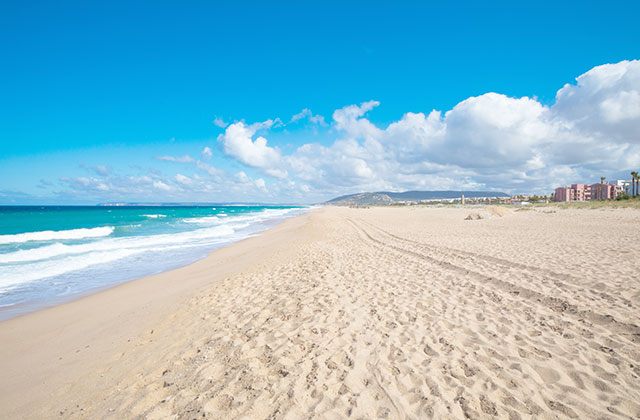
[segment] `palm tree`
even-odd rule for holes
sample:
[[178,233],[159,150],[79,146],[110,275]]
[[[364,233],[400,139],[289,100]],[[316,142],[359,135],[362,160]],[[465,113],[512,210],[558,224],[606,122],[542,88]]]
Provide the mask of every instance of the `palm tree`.
[[600,183],[603,184],[605,183],[606,177],[602,176],[600,178]]

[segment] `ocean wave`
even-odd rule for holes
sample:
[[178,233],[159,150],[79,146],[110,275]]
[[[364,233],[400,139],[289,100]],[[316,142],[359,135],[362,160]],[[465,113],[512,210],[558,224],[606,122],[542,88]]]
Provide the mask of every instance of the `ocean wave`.
[[63,244],[56,244],[39,249],[20,251],[5,255],[5,262],[13,258],[12,263],[0,265],[0,292],[9,290],[25,283],[67,274],[72,272],[90,268],[98,265],[113,264],[122,259],[148,253],[169,252],[227,242],[229,238],[234,232],[231,227],[217,227],[198,231],[134,238],[120,238],[108,239],[90,244],[68,246]]
[[47,260],[26,265],[10,266],[10,270],[4,267],[0,267],[0,292],[5,291],[15,286],[37,280],[60,275],[73,271],[80,270],[98,264],[106,264],[144,251],[141,250],[134,250],[127,249],[105,252],[96,252],[78,256],[70,256],[65,258],[53,260]]
[[220,223],[220,218],[216,216],[209,216],[205,217],[189,218],[182,219],[182,222],[188,223],[199,224]]
[[[0,253],[0,293],[15,289],[26,283],[52,278],[80,276],[87,270],[106,265],[104,269],[125,272],[131,270],[132,265],[138,267],[147,263],[160,255],[178,255],[187,250],[205,250],[217,245],[232,242],[252,235],[266,227],[265,223],[299,212],[303,209],[268,209],[261,211],[235,215],[220,219],[216,216],[193,218],[189,223],[195,223],[192,229],[180,232],[132,236],[109,237],[115,228],[109,226],[91,229],[80,229],[56,232],[51,231],[26,234],[0,236],[1,243],[54,240],[36,248],[21,249],[6,253]],[[66,239],[91,238],[96,238],[93,242],[72,244],[62,242]],[[155,268],[150,267],[146,269],[142,268],[140,272],[154,272]],[[76,284],[75,288],[82,288],[82,281]]]
[[6,235],[0,235],[0,245],[4,244],[21,243],[36,241],[66,240],[105,237],[112,234],[115,228],[112,226],[102,226],[104,227],[72,229],[70,230],[54,231],[50,230]]
[[[182,219],[181,221],[186,223],[208,225],[218,225],[222,223],[233,225],[234,223],[241,222],[245,223],[247,222],[252,223],[270,220],[285,216],[293,212],[300,211],[298,208],[288,208],[286,209],[267,209],[260,211],[231,216],[223,213],[213,216],[209,216],[189,218]],[[224,221],[220,219],[224,217]]]
[[[161,234],[157,235],[110,238],[91,243],[72,245],[68,245],[61,243],[56,243],[42,247],[16,251],[10,253],[0,254],[0,264],[11,264],[32,262],[51,259],[71,255],[86,254],[94,252],[105,252],[125,250],[136,250],[149,251],[163,247],[170,246],[199,245],[205,244],[210,240],[229,236],[235,234],[235,229],[230,226],[219,226],[212,228],[207,228],[173,234]],[[0,267],[0,277],[2,277],[2,267]]]
[[144,214],[141,216],[143,216],[150,219],[156,219],[168,217],[166,215],[162,214]]

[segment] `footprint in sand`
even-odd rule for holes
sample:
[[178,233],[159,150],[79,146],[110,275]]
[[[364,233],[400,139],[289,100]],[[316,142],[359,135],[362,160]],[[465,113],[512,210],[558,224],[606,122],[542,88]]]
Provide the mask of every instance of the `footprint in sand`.
[[546,384],[552,384],[558,382],[561,378],[560,374],[554,369],[545,367],[544,366],[534,365],[534,368],[538,374]]

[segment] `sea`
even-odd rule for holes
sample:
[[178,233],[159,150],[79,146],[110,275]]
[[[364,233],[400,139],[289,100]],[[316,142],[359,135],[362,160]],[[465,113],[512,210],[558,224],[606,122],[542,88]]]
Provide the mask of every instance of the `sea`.
[[0,206],[0,319],[6,319],[44,307],[56,305],[88,293],[109,287],[133,279],[186,265],[204,257],[214,249],[257,234],[287,218],[306,212],[308,207],[293,206],[231,205],[155,206]]

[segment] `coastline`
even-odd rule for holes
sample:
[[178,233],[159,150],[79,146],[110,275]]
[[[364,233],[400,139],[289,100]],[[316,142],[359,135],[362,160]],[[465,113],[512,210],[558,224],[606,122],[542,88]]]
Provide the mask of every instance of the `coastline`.
[[[0,363],[3,379],[0,383],[0,417],[143,418],[296,418],[307,417],[404,418],[524,417],[625,418],[640,416],[640,369],[636,363],[640,350],[638,263],[631,251],[640,238],[640,212],[635,209],[598,210],[545,208],[519,209],[474,206],[453,208],[404,207],[359,209],[324,207],[290,219],[256,237],[238,242],[186,267],[133,281],[70,303],[0,323]],[[607,271],[592,266],[596,259]]]
[[53,389],[62,388],[112,354],[115,350],[147,332],[151,326],[168,316],[202,288],[210,287],[223,278],[239,271],[277,248],[276,244],[282,244],[282,238],[301,228],[308,219],[312,210],[301,215],[286,219],[255,236],[249,237],[214,250],[206,257],[182,267],[118,284],[57,305],[43,308],[0,321],[0,369],[3,373],[3,379],[0,383],[0,417],[52,415],[51,413],[30,411],[32,402],[47,399]]
[[[62,274],[62,278],[54,276],[42,279],[42,286],[37,284],[31,291],[12,290],[7,293],[3,290],[0,306],[0,322],[30,313],[64,304],[111,288],[125,283],[187,266],[205,258],[216,250],[263,233],[293,216],[302,214],[312,208],[290,210],[294,214],[265,214],[270,211],[281,211],[280,207],[262,207],[266,211],[253,214],[236,213],[216,225],[209,225],[209,220],[204,225],[195,223],[207,219],[217,219],[216,215],[212,216],[184,215],[178,218],[170,218],[165,220],[185,220],[197,227],[195,233],[208,229],[226,229],[228,224],[233,234],[210,239],[212,243],[198,245],[191,243],[189,247],[178,248],[169,254],[161,249],[157,250],[153,253],[143,251],[135,254],[136,258],[128,265],[122,263],[123,259],[117,258],[101,265],[101,259],[96,254],[95,261],[74,271]],[[116,228],[105,221],[106,226],[90,228],[94,230],[109,229],[106,235],[99,235],[107,241],[111,240],[115,243],[109,245],[99,243],[75,246],[95,247],[93,251],[111,248],[111,252],[118,253],[118,248],[114,241],[135,240],[146,237],[141,235],[118,236],[114,239],[111,235]],[[91,257],[92,249],[88,248],[74,252],[74,245],[66,246],[57,243],[43,246],[45,250],[59,246],[68,248],[67,255],[74,256],[86,253]],[[138,244],[120,243],[118,246],[137,251],[136,246],[145,245],[142,241]],[[156,231],[147,235],[151,240],[164,236],[175,235]],[[47,231],[39,233],[76,233],[87,229],[79,228],[74,230]],[[190,233],[189,231],[179,231],[173,239],[179,243],[185,239],[178,236]],[[34,274],[27,272],[27,280],[23,285],[30,288],[29,276]],[[11,256],[25,251],[20,250],[4,254]],[[254,218],[251,225],[245,221],[247,217]],[[47,269],[40,267],[39,276]],[[33,259],[33,266],[39,263],[38,259]],[[63,277],[66,274],[73,274],[70,278]],[[154,215],[143,214],[147,219]],[[166,218],[166,214],[161,214],[162,221]],[[9,277],[16,275],[9,270]],[[224,211],[228,206],[220,212],[226,217]],[[86,207],[93,210],[97,207]],[[56,264],[54,259],[50,264]]]

